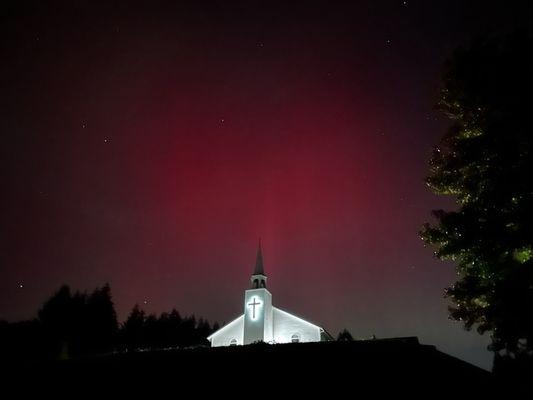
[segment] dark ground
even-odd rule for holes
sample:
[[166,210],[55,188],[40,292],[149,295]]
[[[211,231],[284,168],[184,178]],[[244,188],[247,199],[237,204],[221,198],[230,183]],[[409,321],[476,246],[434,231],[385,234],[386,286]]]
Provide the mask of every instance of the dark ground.
[[380,340],[273,345],[262,344],[220,348],[203,348],[118,354],[82,359],[20,365],[11,370],[19,378],[31,383],[22,386],[24,391],[36,389],[41,393],[49,391],[76,398],[80,395],[120,393],[122,398],[142,394],[143,398],[168,397],[201,397],[213,395],[223,395],[228,398],[255,393],[288,398],[305,395],[321,396],[340,395],[352,397],[365,393],[415,394],[433,397],[452,392],[482,394],[492,392],[495,388],[491,373],[441,352],[433,346],[419,344],[417,337]]

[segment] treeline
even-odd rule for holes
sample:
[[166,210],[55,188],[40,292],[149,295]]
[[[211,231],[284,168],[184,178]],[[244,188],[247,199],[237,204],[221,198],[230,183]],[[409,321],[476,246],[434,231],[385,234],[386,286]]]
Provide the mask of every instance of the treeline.
[[121,350],[130,351],[140,349],[160,349],[204,345],[208,345],[207,337],[213,332],[219,329],[219,325],[215,322],[212,327],[207,320],[200,318],[197,320],[194,314],[189,316],[182,317],[178,311],[174,309],[169,313],[164,312],[158,317],[153,314],[147,316],[143,310],[136,304],[129,316],[121,328],[119,333]]
[[90,293],[77,291],[73,293],[69,287],[64,285],[44,303],[36,319],[12,323],[0,320],[0,346],[2,357],[17,359],[63,359],[109,353],[163,349],[208,345],[207,336],[218,328],[218,323],[210,325],[208,321],[193,315],[183,316],[175,309],[168,313],[165,312],[158,316],[154,314],[147,315],[138,305],[134,306],[126,321],[119,324],[112,299],[110,286],[106,284]]

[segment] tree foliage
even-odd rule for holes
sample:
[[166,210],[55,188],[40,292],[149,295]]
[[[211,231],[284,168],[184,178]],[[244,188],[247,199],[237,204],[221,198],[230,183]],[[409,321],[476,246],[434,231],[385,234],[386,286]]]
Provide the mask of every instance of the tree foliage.
[[533,85],[533,65],[529,52],[532,42],[531,32],[517,32],[497,37],[485,37],[466,49],[457,50],[446,66],[438,109],[447,115],[454,123],[433,152],[427,184],[436,194],[455,196],[457,207],[455,211],[433,210],[436,223],[424,225],[421,234],[423,239],[435,248],[435,256],[443,260],[450,260],[456,265],[458,281],[445,291],[451,300],[450,315],[452,319],[462,321],[467,329],[476,328],[479,333],[490,332],[492,337],[492,351],[513,358],[529,355],[533,350],[533,148],[533,135],[531,124]]
[[194,314],[189,316],[182,317],[178,311],[174,309],[169,313],[164,312],[158,317],[154,314],[147,315],[138,305],[135,305],[120,330],[120,335],[119,348],[130,351],[173,348],[203,345],[208,345],[207,337],[214,331],[218,329],[218,324],[216,323],[211,327],[208,321],[201,318],[197,320]]
[[337,341],[343,341],[350,342],[354,341],[354,339],[352,335],[347,329],[344,329],[340,332],[339,333],[337,339]]
[[67,358],[78,355],[108,352],[112,350],[115,342],[118,329],[117,317],[111,297],[110,287],[106,284],[101,288],[97,288],[90,294],[78,292],[72,294],[70,288],[64,285],[51,297],[46,301],[38,314],[43,333],[48,343],[48,347],[51,356],[59,354],[60,358]]
[[73,293],[68,285],[64,285],[45,301],[38,313],[38,317],[32,320],[11,323],[0,320],[0,355],[7,359],[62,359],[107,353],[117,351],[138,351],[204,345],[208,344],[206,337],[219,328],[218,322],[211,327],[208,321],[202,318],[197,319],[194,315],[183,317],[174,309],[169,313],[164,312],[158,317],[153,314],[148,315],[136,304],[125,322],[119,326],[112,298],[110,286],[106,284],[90,293],[77,291]]

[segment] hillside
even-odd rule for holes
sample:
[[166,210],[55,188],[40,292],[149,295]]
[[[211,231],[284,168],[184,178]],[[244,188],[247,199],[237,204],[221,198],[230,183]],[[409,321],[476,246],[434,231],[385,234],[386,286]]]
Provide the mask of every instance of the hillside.
[[46,377],[45,382],[51,382],[47,377],[61,377],[62,381],[78,387],[90,384],[111,386],[121,390],[131,389],[137,385],[165,390],[166,385],[199,385],[202,391],[217,393],[229,389],[235,384],[242,388],[252,388],[258,385],[262,392],[284,388],[312,393],[316,391],[345,391],[370,389],[375,392],[422,393],[429,388],[433,390],[445,390],[451,383],[457,387],[478,392],[490,388],[491,374],[479,368],[439,351],[434,346],[420,345],[416,337],[347,342],[326,342],[274,345],[260,344],[245,346],[138,352],[126,354],[116,354],[85,359],[39,363],[21,366],[24,376]]

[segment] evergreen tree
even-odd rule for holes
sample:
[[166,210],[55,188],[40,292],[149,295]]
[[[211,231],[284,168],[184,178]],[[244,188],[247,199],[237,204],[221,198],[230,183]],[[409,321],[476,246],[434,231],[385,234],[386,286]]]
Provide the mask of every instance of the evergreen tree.
[[346,341],[350,342],[354,340],[353,336],[351,334],[347,329],[344,329],[338,334],[337,341]]
[[70,288],[64,285],[49,299],[45,302],[39,313],[39,320],[48,344],[50,355],[66,358],[83,354],[92,354],[110,351],[114,345],[118,328],[117,317],[111,297],[111,290],[108,284],[96,289],[89,295],[79,292],[72,294]]
[[111,290],[109,284],[105,284],[102,288],[94,290],[92,294],[87,298],[86,307],[86,332],[90,332],[90,343],[88,347],[93,352],[105,352],[111,350],[116,339],[118,328],[117,316],[111,296]]
[[74,337],[74,320],[75,310],[73,298],[69,286],[63,285],[56,293],[45,302],[42,308],[38,311],[39,320],[42,325],[49,357],[69,358],[71,344]]
[[197,325],[196,332],[196,337],[195,344],[200,344],[207,345],[208,343],[207,339],[206,339],[211,333],[211,327],[208,321],[203,319],[204,318],[200,318]]
[[183,342],[183,333],[182,324],[183,320],[179,312],[174,308],[169,315],[169,329],[168,334],[169,338],[168,342],[167,342],[169,346],[176,347],[180,346]]
[[145,321],[146,320],[145,313],[139,306],[138,304],[135,304],[127,319],[124,323],[122,327],[121,336],[124,344],[127,350],[134,350],[140,347],[144,343],[144,339]]
[[144,338],[143,347],[154,349],[161,347],[160,339],[159,320],[155,314],[149,314],[145,321],[144,328]]

